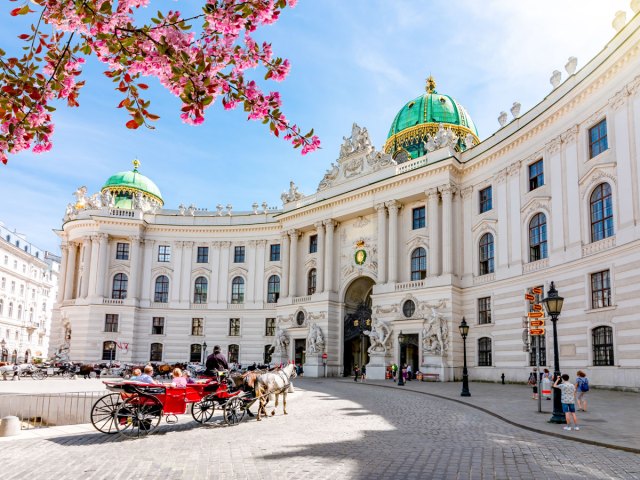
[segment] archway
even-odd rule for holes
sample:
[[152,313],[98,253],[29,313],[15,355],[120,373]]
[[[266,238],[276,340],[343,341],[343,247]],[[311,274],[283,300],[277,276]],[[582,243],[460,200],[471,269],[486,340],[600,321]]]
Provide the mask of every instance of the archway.
[[344,376],[350,376],[356,364],[361,367],[369,362],[369,355],[367,351],[370,345],[370,338],[363,333],[371,329],[371,293],[375,283],[370,277],[359,277],[352,282],[345,292],[344,303],[345,308],[343,358]]
[[25,353],[24,359],[24,363],[29,363],[31,359],[31,354],[30,350],[26,350]]

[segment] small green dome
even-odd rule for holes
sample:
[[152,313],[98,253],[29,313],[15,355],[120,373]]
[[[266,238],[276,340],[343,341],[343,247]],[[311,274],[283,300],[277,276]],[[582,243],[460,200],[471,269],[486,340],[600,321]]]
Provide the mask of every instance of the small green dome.
[[406,103],[394,118],[384,147],[385,153],[390,153],[394,156],[405,150],[413,159],[425,154],[423,142],[427,140],[427,136],[434,136],[440,124],[456,133],[461,139],[458,144],[460,150],[467,149],[464,140],[467,134],[473,135],[475,143],[479,143],[478,132],[468,112],[455,99],[448,95],[438,93],[435,89],[435,81],[431,76],[427,80],[426,93]]
[[148,197],[161,206],[164,204],[160,190],[154,182],[147,177],[138,172],[138,167],[140,163],[137,159],[133,161],[134,169],[131,171],[126,171],[117,173],[111,176],[102,187],[101,192],[109,191],[114,196],[115,207],[126,208],[131,208],[133,195],[139,192]]

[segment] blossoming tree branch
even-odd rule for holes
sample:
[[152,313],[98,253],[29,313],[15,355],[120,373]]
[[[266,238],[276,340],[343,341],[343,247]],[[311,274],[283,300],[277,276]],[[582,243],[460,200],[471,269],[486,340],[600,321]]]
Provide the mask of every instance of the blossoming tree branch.
[[34,19],[30,32],[19,36],[25,43],[22,58],[10,57],[0,48],[0,161],[7,163],[7,155],[30,149],[37,153],[51,150],[53,100],[63,100],[71,107],[79,106],[78,97],[84,82],[81,78],[84,59],[92,54],[106,66],[105,72],[123,97],[118,106],[128,112],[127,128],[152,127],[152,122],[160,118],[150,111],[150,102],[143,97],[149,86],[141,81],[143,77],[154,77],[182,102],[181,117],[184,122],[196,125],[204,121],[205,110],[219,98],[227,111],[241,104],[250,119],[263,121],[274,135],[282,137],[305,154],[319,148],[320,142],[312,130],[305,134],[280,111],[281,101],[279,92],[263,92],[256,82],[246,77],[246,71],[261,66],[266,70],[265,79],[281,81],[287,76],[290,66],[289,61],[274,57],[270,43],[259,44],[251,37],[258,27],[276,22],[284,7],[294,7],[297,0],[204,0],[201,11],[185,19],[179,11],[158,12],[146,25],[135,19],[135,12],[150,5],[150,0],[29,0],[11,10],[11,16],[32,15]]

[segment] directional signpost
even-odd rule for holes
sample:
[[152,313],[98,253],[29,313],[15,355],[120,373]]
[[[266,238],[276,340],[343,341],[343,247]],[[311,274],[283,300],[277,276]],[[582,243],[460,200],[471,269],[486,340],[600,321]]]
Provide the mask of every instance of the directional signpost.
[[525,318],[527,322],[526,329],[523,333],[523,340],[525,335],[533,337],[532,342],[535,341],[535,355],[536,371],[538,387],[538,412],[541,412],[541,390],[539,370],[540,362],[540,336],[545,335],[545,325],[544,316],[545,316],[541,302],[543,291],[543,287],[535,287],[528,290],[524,296],[528,304]]

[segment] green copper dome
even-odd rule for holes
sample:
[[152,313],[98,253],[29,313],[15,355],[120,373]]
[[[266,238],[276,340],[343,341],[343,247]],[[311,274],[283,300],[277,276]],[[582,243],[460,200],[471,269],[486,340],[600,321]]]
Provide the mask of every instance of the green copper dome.
[[141,163],[137,160],[133,160],[134,169],[131,171],[126,171],[117,173],[111,176],[102,187],[101,192],[109,191],[113,197],[115,206],[121,208],[133,208],[133,195],[140,193],[145,197],[161,206],[164,204],[160,190],[153,181],[138,172],[138,168]]
[[472,134],[475,144],[479,143],[477,130],[468,112],[455,99],[448,95],[438,93],[435,89],[435,80],[430,76],[427,80],[426,93],[406,103],[393,120],[384,149],[388,153],[395,157],[399,152],[407,152],[411,158],[418,158],[426,153],[424,143],[428,136],[434,136],[438,130],[440,124],[454,132],[460,138],[457,147],[460,151],[467,148],[465,138],[468,134]]

